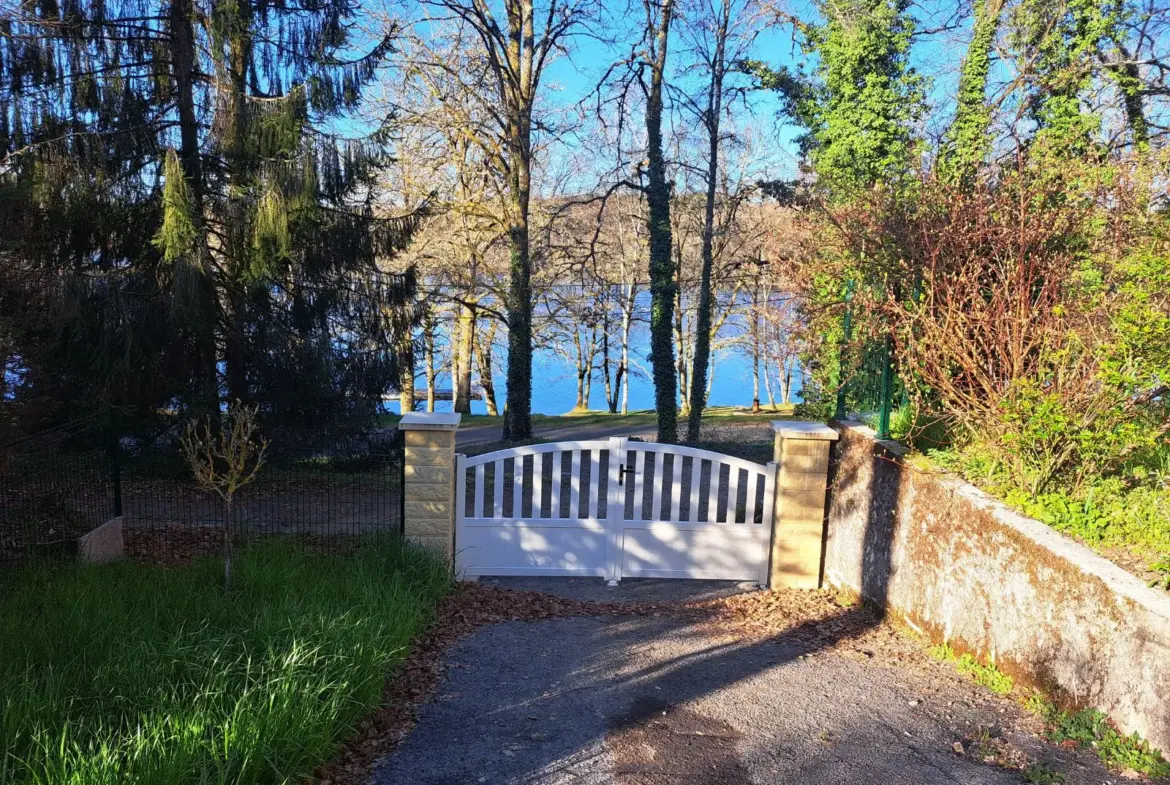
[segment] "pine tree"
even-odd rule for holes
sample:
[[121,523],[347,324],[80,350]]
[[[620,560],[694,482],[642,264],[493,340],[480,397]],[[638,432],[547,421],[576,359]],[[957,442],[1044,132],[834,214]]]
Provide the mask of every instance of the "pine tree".
[[[326,0],[307,5],[251,0],[172,0],[164,7],[138,0],[44,0],[23,5],[0,25],[0,146],[0,196],[8,205],[23,200],[30,214],[11,252],[32,275],[6,277],[5,291],[19,292],[62,273],[83,278],[100,274],[109,288],[135,279],[148,297],[166,300],[172,311],[172,352],[182,353],[187,378],[174,379],[170,396],[215,411],[222,396],[263,403],[303,421],[321,420],[308,412],[345,414],[357,399],[376,400],[399,379],[390,334],[404,327],[394,315],[410,295],[411,279],[378,273],[377,259],[400,251],[414,229],[415,216],[388,220],[377,216],[376,168],[383,159],[384,141],[377,136],[351,141],[328,133],[336,119],[353,110],[391,43],[389,37],[356,58],[347,32],[357,5],[350,0]],[[156,324],[141,324],[137,332],[158,331]]]

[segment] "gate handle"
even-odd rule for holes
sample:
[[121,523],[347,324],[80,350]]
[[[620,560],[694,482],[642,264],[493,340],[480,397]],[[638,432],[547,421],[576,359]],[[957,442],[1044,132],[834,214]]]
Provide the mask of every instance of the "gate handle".
[[636,474],[636,470],[631,468],[627,468],[624,464],[619,464],[619,486],[624,485],[624,475],[629,474]]

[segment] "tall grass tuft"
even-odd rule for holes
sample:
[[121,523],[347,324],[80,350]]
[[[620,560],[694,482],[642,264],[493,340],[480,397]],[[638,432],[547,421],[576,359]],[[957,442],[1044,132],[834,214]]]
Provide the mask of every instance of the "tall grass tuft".
[[212,560],[177,570],[131,564],[29,570],[4,577],[0,589],[0,782],[16,785],[167,785],[229,783],[242,785],[294,782],[333,755],[355,724],[378,704],[387,675],[410,641],[432,618],[435,606],[450,586],[446,568],[428,554],[396,540],[372,542],[348,556],[317,555],[290,543],[271,543],[247,549],[239,559],[236,591],[225,596],[220,584],[220,562]]

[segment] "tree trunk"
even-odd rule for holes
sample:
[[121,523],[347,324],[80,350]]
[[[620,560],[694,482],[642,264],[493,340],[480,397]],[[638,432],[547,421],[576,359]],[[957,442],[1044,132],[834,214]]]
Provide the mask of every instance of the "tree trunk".
[[475,340],[476,315],[474,310],[466,304],[459,304],[457,320],[453,330],[452,367],[452,390],[453,412],[464,414],[471,414],[471,377]]
[[702,413],[706,403],[708,364],[711,353],[711,311],[715,198],[718,178],[722,96],[724,73],[724,54],[730,20],[731,0],[723,0],[715,34],[715,49],[710,64],[710,76],[708,99],[704,120],[708,138],[708,156],[706,176],[706,191],[701,251],[700,289],[695,329],[695,340],[688,420],[687,441],[696,441],[699,437]]
[[225,338],[225,352],[224,363],[228,395],[231,401],[246,404],[251,403],[247,378],[247,361],[245,347],[245,320],[246,298],[238,289],[238,283],[233,286],[228,298],[227,319],[228,323]]
[[621,411],[623,415],[628,413],[629,393],[629,351],[633,309],[636,291],[631,283],[627,293],[627,299],[623,311],[621,349],[621,365],[619,369],[619,379],[625,382],[621,396]]
[[620,368],[616,374],[616,381],[617,387],[615,388],[611,374],[611,357],[609,337],[609,320],[607,309],[602,331],[602,362],[604,373],[604,393],[608,412],[616,415],[618,402],[618,393],[620,389],[621,379]]
[[231,593],[233,585],[233,513],[232,502],[229,498],[225,503],[225,520],[223,545],[224,565],[224,583],[225,593]]
[[596,328],[592,328],[586,345],[587,351],[584,366],[585,374],[583,403],[582,410],[589,410],[590,406],[593,377],[593,371],[596,357],[597,347],[597,341]]
[[667,180],[662,136],[663,93],[667,60],[667,48],[675,0],[663,0],[659,8],[659,19],[654,35],[646,109],[647,151],[647,183],[646,192],[648,209],[649,271],[651,298],[650,329],[651,359],[657,418],[657,439],[659,443],[674,443],[678,442],[677,423],[677,401],[678,381],[676,372],[672,331],[677,286],[671,257],[670,186]]
[[532,354],[532,306],[529,219],[532,156],[531,127],[537,81],[541,64],[534,60],[534,0],[515,0],[506,5],[508,20],[506,52],[508,75],[497,71],[499,83],[508,87],[503,93],[507,129],[507,144],[510,172],[509,194],[511,211],[509,233],[510,252],[509,287],[507,300],[508,346],[507,397],[502,438],[508,442],[531,438]]
[[476,360],[479,370],[480,382],[484,392],[484,400],[487,414],[491,416],[498,416],[498,411],[494,387],[493,366],[493,346],[497,325],[495,321],[489,320],[488,327],[477,332],[477,341]]
[[775,410],[776,408],[774,397],[771,384],[770,376],[768,372],[768,365],[765,360],[764,369],[764,377],[766,392],[769,404],[769,410]]
[[173,76],[175,84],[180,140],[179,158],[192,195],[192,216],[199,232],[198,249],[200,260],[197,307],[200,314],[194,327],[199,384],[197,409],[210,416],[219,416],[219,392],[216,341],[217,310],[215,284],[211,271],[205,224],[202,163],[199,145],[199,129],[194,100],[194,90],[196,55],[193,22],[194,14],[192,0],[172,0],[169,11]]
[[761,346],[759,336],[760,307],[759,302],[759,283],[758,276],[753,291],[753,298],[750,328],[751,332],[753,367],[753,392],[752,413],[760,413],[760,364]]
[[423,323],[424,339],[425,369],[424,369],[426,388],[426,411],[433,414],[435,410],[436,388],[436,356],[435,333],[436,326],[432,315],[429,312]]
[[504,441],[516,441],[531,438],[532,349],[531,306],[531,273],[528,219],[528,193],[526,185],[521,198],[517,198],[514,207],[520,215],[510,230],[510,286],[508,296],[508,351],[507,394],[503,435]]
[[[678,352],[677,358],[678,394],[677,406],[682,415],[686,416],[689,410],[689,399],[687,393],[689,389],[688,357],[690,349],[684,323],[682,298],[680,290],[675,312],[674,337]],[[681,252],[678,264],[676,268],[679,279],[681,280]]]
[[704,403],[709,399],[713,385],[717,360],[717,350],[712,349],[710,356],[710,366],[706,375],[706,385],[704,393]]
[[415,350],[413,336],[408,329],[400,340],[399,355],[400,373],[399,377],[400,403],[400,410],[403,415],[414,410],[416,404],[415,387]]
[[227,328],[224,335],[225,354],[224,361],[228,393],[231,399],[246,404],[250,403],[246,374],[247,360],[245,356],[245,318],[246,300],[242,282],[247,262],[249,238],[244,235],[245,226],[238,218],[248,212],[244,201],[253,180],[248,145],[247,77],[253,43],[251,29],[252,3],[242,0],[231,6],[235,17],[228,26],[227,43],[228,49],[226,83],[221,86],[225,93],[226,116],[220,141],[224,153],[228,196],[225,214],[221,222],[225,231],[229,290],[226,306]]

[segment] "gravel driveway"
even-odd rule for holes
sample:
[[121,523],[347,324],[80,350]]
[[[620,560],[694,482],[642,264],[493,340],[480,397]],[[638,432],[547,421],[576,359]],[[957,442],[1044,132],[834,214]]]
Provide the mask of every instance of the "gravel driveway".
[[[1096,762],[1041,743],[1032,733],[1036,723],[1011,700],[992,695],[944,665],[920,656],[921,644],[906,642],[915,664],[891,661],[884,652],[850,644],[819,646],[800,636],[783,634],[763,639],[733,635],[664,613],[660,616],[583,617],[494,624],[468,637],[449,651],[444,680],[433,699],[422,707],[416,729],[373,770],[376,785],[444,785],[526,783],[545,785],[667,785],[887,783],[1021,783],[1020,772],[981,762],[985,750],[994,748],[1041,761],[1066,775],[1068,783],[1103,783],[1112,779]],[[596,580],[498,579],[500,586],[542,590],[576,599],[657,602],[724,595],[742,590],[735,584],[694,581],[628,581],[612,591]]]

